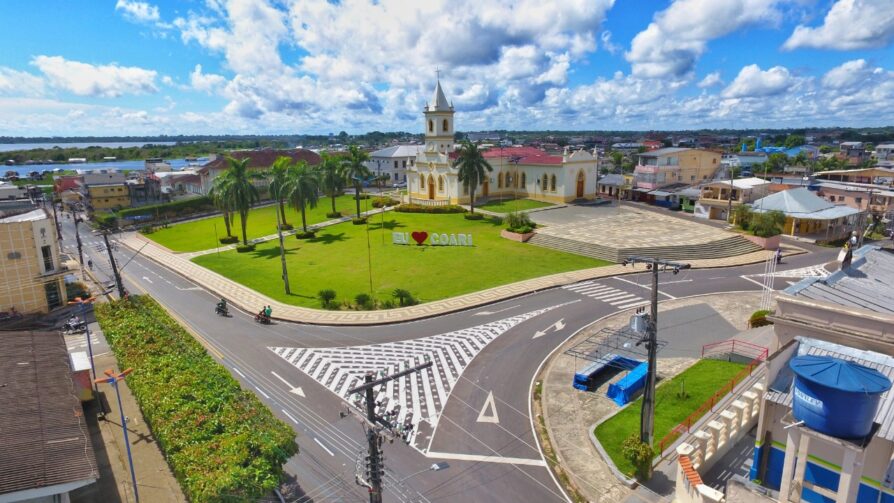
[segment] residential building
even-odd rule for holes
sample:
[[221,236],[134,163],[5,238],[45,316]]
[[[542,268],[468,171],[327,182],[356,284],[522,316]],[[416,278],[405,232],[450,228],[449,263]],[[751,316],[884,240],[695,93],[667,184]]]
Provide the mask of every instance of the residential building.
[[[283,156],[288,157],[295,161],[303,161],[312,166],[319,165],[321,159],[318,153],[305,149],[299,148],[287,150],[274,150],[270,149],[256,150],[235,151],[223,156],[219,156],[205,164],[195,172],[200,176],[201,193],[206,196],[212,188],[213,180],[229,167],[228,156],[240,160],[248,158],[248,167],[251,171],[260,172],[268,170],[278,158]],[[268,183],[265,179],[256,182],[257,187],[266,188]]]
[[879,185],[842,182],[821,181],[817,183],[819,195],[836,204],[845,204],[878,217],[882,217],[894,211],[894,187]]
[[[596,197],[596,182],[597,154],[582,150],[572,151],[567,147],[561,155],[553,155],[533,147],[512,147],[501,149],[495,147],[482,153],[494,170],[480,181],[475,192],[476,197],[487,198],[491,196],[529,198],[551,202],[567,202],[577,199],[591,199]],[[454,108],[449,104],[438,81],[431,101],[424,109],[425,127],[425,147],[418,153],[414,163],[408,166],[408,200],[414,203],[436,205],[467,203],[471,197],[468,185],[459,182],[457,169],[452,165],[457,156],[454,147]]]
[[56,229],[53,218],[43,208],[27,210],[0,218],[0,286],[0,311],[11,311],[13,308],[20,313],[43,313],[60,306],[66,301],[63,276],[67,271],[60,261]]
[[149,173],[166,172],[170,172],[173,170],[171,165],[161,158],[151,158],[145,160],[144,165],[145,170]]
[[423,149],[423,145],[397,145],[375,151],[370,154],[370,159],[366,164],[373,175],[377,177],[387,177],[390,184],[407,182],[407,167],[413,165],[419,152]]
[[601,197],[624,200],[629,199],[629,193],[632,186],[627,179],[632,177],[619,174],[609,174],[601,176],[597,183],[597,195]]
[[123,181],[119,183],[113,183],[91,184],[86,186],[87,190],[87,206],[88,212],[92,214],[97,211],[103,211],[116,210],[130,206],[131,198],[126,182]]
[[773,211],[779,211],[785,214],[786,218],[782,233],[792,236],[798,236],[804,239],[823,242],[830,242],[847,237],[856,228],[864,211],[843,205],[836,205],[820,197],[807,188],[801,187],[778,192],[757,200],[751,204],[752,210],[759,213]]
[[848,170],[833,170],[815,173],[816,178],[828,180],[835,180],[845,182],[885,185],[894,187],[894,168],[880,167],[872,167],[872,168]]
[[732,180],[714,181],[706,184],[701,187],[699,198],[694,210],[694,215],[698,217],[719,220],[725,220],[729,218],[728,211],[730,207],[734,208],[739,205],[751,203],[769,194],[770,182],[759,178],[752,177]]
[[746,170],[753,170],[755,166],[760,165],[766,162],[768,158],[767,154],[763,152],[735,152],[737,153],[723,154],[722,163],[730,167]]
[[158,178],[159,182],[159,189],[162,195],[166,198],[175,198],[181,196],[198,196],[203,194],[202,179],[196,170],[190,169],[185,169],[181,171],[169,172],[156,172],[154,176]]
[[60,332],[7,331],[0,338],[0,401],[4,405],[0,417],[0,490],[0,502],[70,502],[70,492],[94,483],[101,477],[91,442],[86,419],[72,379],[72,369],[65,342]]
[[668,184],[677,183],[696,184],[713,178],[720,165],[721,153],[706,150],[674,147],[661,149],[640,154],[634,172],[636,189],[642,189],[653,190]]
[[888,143],[886,144],[880,144],[875,147],[875,155],[876,159],[880,161],[887,160],[894,160],[894,143]]
[[82,186],[88,186],[96,184],[123,184],[126,180],[126,176],[123,172],[119,172],[116,170],[107,170],[102,170],[84,171],[78,174],[81,178]]
[[29,192],[27,188],[22,186],[18,186],[14,184],[6,182],[0,182],[0,200],[5,200],[24,199],[29,197]]
[[856,165],[869,158],[864,146],[863,142],[848,141],[839,143],[839,157],[845,160],[852,165]]
[[162,194],[160,184],[160,180],[155,174],[145,173],[132,178],[128,178],[126,182],[131,200],[131,206],[138,206],[160,202],[162,198]]

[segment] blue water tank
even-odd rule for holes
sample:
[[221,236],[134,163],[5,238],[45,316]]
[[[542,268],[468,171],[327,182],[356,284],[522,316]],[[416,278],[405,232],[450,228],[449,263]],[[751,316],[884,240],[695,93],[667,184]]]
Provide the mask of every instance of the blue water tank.
[[877,370],[852,362],[828,356],[803,355],[793,358],[789,364],[795,375],[793,395],[793,413],[795,420],[804,421],[806,426],[823,433],[840,438],[861,438],[870,433],[882,394],[890,389],[892,385],[891,381]]

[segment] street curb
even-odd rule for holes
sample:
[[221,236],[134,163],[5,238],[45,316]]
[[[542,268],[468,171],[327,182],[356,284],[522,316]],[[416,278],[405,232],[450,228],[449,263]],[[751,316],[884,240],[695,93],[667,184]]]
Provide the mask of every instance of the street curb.
[[627,408],[631,404],[629,403],[621,408],[614,414],[605,417],[594,423],[588,427],[588,435],[592,443],[599,453],[603,460],[608,466],[610,470],[620,482],[630,489],[635,489],[639,484],[639,482],[624,475],[616,466],[613,461],[604,449],[601,444],[595,436],[595,428],[613,417],[619,412]]

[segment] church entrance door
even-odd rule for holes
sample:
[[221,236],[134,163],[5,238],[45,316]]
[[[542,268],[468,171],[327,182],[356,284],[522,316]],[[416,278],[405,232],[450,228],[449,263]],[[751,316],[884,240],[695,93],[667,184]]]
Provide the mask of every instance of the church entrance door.
[[429,176],[428,185],[428,199],[430,200],[434,200],[435,198],[435,189],[433,177]]
[[488,198],[489,190],[489,181],[485,180],[483,184],[482,192],[482,196],[486,198],[487,196]]
[[577,179],[577,183],[576,198],[584,198],[584,188],[585,178],[583,172],[579,172]]

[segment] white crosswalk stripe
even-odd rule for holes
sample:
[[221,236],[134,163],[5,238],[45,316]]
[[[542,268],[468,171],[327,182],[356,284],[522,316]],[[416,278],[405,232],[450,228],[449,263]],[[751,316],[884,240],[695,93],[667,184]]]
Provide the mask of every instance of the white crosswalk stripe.
[[[87,348],[87,344],[86,337],[82,334],[78,334],[76,335],[69,335],[65,337],[66,341],[66,346],[70,349],[82,349]],[[91,333],[90,343],[94,346],[100,343],[99,339],[96,335]]]
[[625,309],[639,305],[649,303],[644,298],[634,294],[590,280],[571,285],[567,285],[562,288],[608,304],[619,309]]
[[570,303],[568,302],[461,330],[413,340],[351,347],[315,348],[272,347],[268,348],[306,374],[353,405],[360,406],[359,395],[349,396],[346,391],[362,383],[366,371],[376,371],[378,377],[392,374],[429,361],[433,363],[432,367],[417,373],[402,377],[378,388],[376,398],[379,414],[390,413],[396,416],[395,424],[410,426],[409,443],[420,449],[415,443],[420,422],[425,421],[434,429],[453,388],[464,370],[480,351],[499,336],[523,322]]

